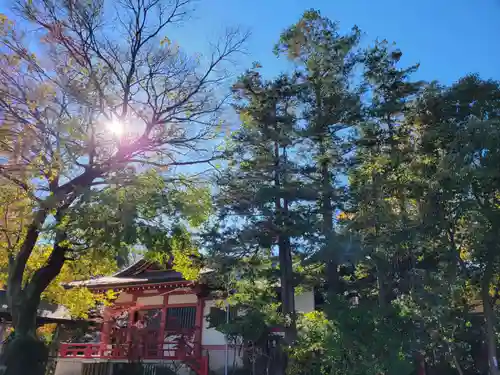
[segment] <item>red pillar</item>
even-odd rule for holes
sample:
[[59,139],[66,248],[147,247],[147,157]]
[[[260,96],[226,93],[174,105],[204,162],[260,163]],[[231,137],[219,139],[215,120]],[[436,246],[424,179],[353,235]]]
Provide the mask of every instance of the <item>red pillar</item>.
[[126,338],[127,344],[131,344],[132,340],[132,331],[134,330],[135,326],[135,322],[134,317],[135,319],[135,314],[138,310],[135,306],[128,309],[129,312],[128,323]]
[[103,324],[101,329],[100,350],[100,356],[104,356],[108,348],[110,332],[110,325],[111,315],[110,311],[108,307],[104,307],[103,318]]
[[200,358],[201,354],[201,349],[203,322],[203,317],[204,317],[203,313],[205,302],[205,301],[202,297],[198,296],[197,302],[196,315],[195,334],[194,338],[195,342],[195,356]]
[[165,297],[164,298],[164,306],[162,307],[162,311],[161,315],[162,317],[160,325],[159,337],[158,344],[158,352],[159,358],[163,358],[164,356],[164,350],[165,334],[166,326],[167,312],[168,296],[167,296]]

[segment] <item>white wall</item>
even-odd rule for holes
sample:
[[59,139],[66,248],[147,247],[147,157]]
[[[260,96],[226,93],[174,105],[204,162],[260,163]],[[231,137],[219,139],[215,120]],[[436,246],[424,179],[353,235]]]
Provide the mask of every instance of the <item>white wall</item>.
[[216,307],[216,301],[212,300],[206,300],[205,303],[203,315],[204,316],[203,320],[202,341],[202,345],[225,345],[225,338],[223,334],[214,328],[209,328],[209,323],[207,317],[210,313],[211,307]]
[[133,295],[129,293],[123,292],[121,292],[118,296],[115,301],[115,303],[128,303],[133,301]]
[[72,360],[63,360],[59,359],[57,363],[55,371],[55,375],[81,375],[82,373],[83,362],[80,360],[70,361]]
[[164,296],[162,295],[158,295],[156,296],[142,296],[137,298],[137,302],[136,302],[138,306],[154,306],[163,305],[164,303]]
[[168,296],[168,303],[171,304],[180,304],[197,303],[197,296],[194,294],[173,294]]
[[295,308],[297,312],[302,313],[307,313],[311,312],[315,310],[314,291],[312,290],[304,290],[302,294],[296,294],[295,297]]
[[[209,328],[209,323],[207,319],[211,308],[216,306],[216,301],[212,300],[205,301],[202,337],[202,345],[204,348],[204,353],[209,357],[209,367],[211,371],[221,372],[224,367],[226,358],[225,355],[225,347],[226,341],[224,335],[214,328]],[[242,364],[242,354],[239,349],[229,348],[228,351],[228,362],[230,369],[233,365],[239,368]]]
[[[219,348],[215,349],[210,349],[205,351],[205,355],[209,358],[209,368],[210,370],[220,374],[222,373],[225,366],[226,355],[224,348]],[[243,364],[242,354],[239,348],[228,348],[228,367],[230,371],[232,367],[241,367]]]
[[[216,306],[216,301],[212,300],[205,301],[202,337],[202,343],[209,358],[209,364],[210,370],[218,372],[224,368],[225,360],[225,338],[222,333],[213,328],[209,328],[207,317],[210,312],[210,308]],[[307,313],[313,311],[315,307],[314,300],[314,293],[312,290],[308,290],[295,296],[295,302],[296,310],[300,313]],[[242,365],[242,354],[239,349],[229,348],[228,359],[229,367],[235,366],[237,367]]]
[[[209,328],[209,323],[207,317],[210,312],[210,308],[216,306],[216,301],[212,300],[206,300],[203,315],[204,315],[202,335],[202,345],[225,345],[225,339],[223,334],[214,328]],[[314,292],[311,290],[307,290],[300,294],[295,295],[295,305],[297,312],[302,313],[308,313],[314,311],[315,307],[314,298]]]

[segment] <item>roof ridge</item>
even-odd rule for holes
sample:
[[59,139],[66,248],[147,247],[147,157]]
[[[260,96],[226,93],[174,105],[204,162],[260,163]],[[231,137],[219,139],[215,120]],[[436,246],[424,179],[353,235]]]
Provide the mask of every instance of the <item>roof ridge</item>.
[[110,276],[117,277],[122,277],[134,275],[141,271],[146,267],[150,265],[152,262],[147,260],[143,258],[142,258],[137,261],[129,266],[117,272]]

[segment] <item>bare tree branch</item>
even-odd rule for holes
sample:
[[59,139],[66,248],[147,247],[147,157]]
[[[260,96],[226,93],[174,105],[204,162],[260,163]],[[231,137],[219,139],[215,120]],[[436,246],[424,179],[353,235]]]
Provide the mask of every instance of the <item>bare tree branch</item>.
[[[227,98],[225,85],[230,75],[228,68],[234,55],[241,51],[248,34],[236,30],[228,31],[219,43],[214,45],[208,61],[187,55],[173,42],[166,38],[169,26],[182,23],[191,12],[192,0],[92,0],[83,2],[70,0],[18,0],[18,8],[25,20],[16,27],[31,27],[30,38],[20,30],[10,30],[0,38],[0,112],[3,118],[3,126],[8,126],[8,136],[0,139],[0,153],[8,155],[9,164],[0,164],[0,177],[10,184],[23,190],[33,204],[31,221],[24,233],[18,232],[20,249],[10,260],[9,281],[10,296],[23,292],[36,302],[44,290],[57,275],[73,249],[68,246],[68,235],[63,226],[56,229],[52,250],[46,264],[35,271],[25,286],[26,267],[48,218],[54,218],[56,226],[83,204],[85,193],[111,183],[126,187],[130,180],[125,172],[139,163],[158,168],[170,168],[201,164],[211,165],[219,156],[208,143],[217,136],[216,129]],[[37,57],[31,49],[33,35],[41,36]],[[123,134],[112,134],[109,128],[115,121],[124,128]],[[0,228],[6,237],[11,234],[10,228]],[[77,241],[75,246],[82,250],[87,246]],[[8,247],[16,246],[12,240]],[[116,14],[108,14],[111,8]]]

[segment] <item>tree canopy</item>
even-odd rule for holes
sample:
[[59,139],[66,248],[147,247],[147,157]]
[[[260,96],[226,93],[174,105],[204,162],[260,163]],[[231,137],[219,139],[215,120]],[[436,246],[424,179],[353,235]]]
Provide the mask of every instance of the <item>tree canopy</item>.
[[[181,236],[186,243],[186,226],[199,224],[208,211],[205,188],[176,169],[184,166],[208,164],[218,156],[211,141],[220,131],[221,120],[219,116],[226,98],[217,94],[230,74],[228,60],[242,48],[246,35],[229,29],[205,59],[188,55],[167,37],[169,28],[180,23],[192,9],[191,1],[112,1],[98,0],[85,2],[41,0],[21,0],[16,3],[17,20],[0,17],[0,111],[2,116],[0,177],[2,181],[2,199],[12,204],[2,209],[2,265],[8,264],[6,283],[16,337],[26,343],[35,336],[35,315],[41,296],[54,297],[52,290],[70,269],[84,273],[85,263],[96,271],[110,272],[116,259],[126,259],[126,246],[147,244],[157,248],[161,245],[153,240],[162,230],[165,244],[168,237],[178,238],[171,243],[172,251],[178,248]],[[36,373],[40,368],[27,369],[18,356],[13,356],[6,372]],[[98,269],[91,264],[101,257],[105,259]]]
[[[283,371],[272,366],[283,356],[265,350],[265,340],[281,340],[269,329],[276,324],[294,328],[293,340],[283,340],[288,373],[328,374],[409,374],[426,368],[427,373],[497,374],[498,291],[497,226],[497,137],[500,82],[469,74],[450,86],[413,80],[419,65],[401,66],[402,51],[386,41],[377,41],[367,48],[360,45],[360,32],[356,27],[342,35],[335,23],[311,9],[295,24],[283,31],[274,52],[291,63],[289,72],[264,81],[257,63],[234,84],[235,108],[241,119],[241,127],[228,138],[225,157],[229,164],[217,181],[219,189],[215,195],[217,226],[206,236],[206,248],[223,275],[238,275],[238,279],[221,276],[222,285],[230,280],[235,293],[229,300],[249,316],[219,329],[241,338],[253,348],[247,356],[249,372]],[[303,315],[291,314],[286,301],[301,289],[314,286],[322,311]],[[259,337],[248,335],[246,326],[261,327],[251,331]],[[266,282],[282,289],[261,289]],[[282,307],[273,308],[269,300],[280,301]],[[267,370],[253,366],[267,363]],[[281,256],[285,247],[289,256]]]

